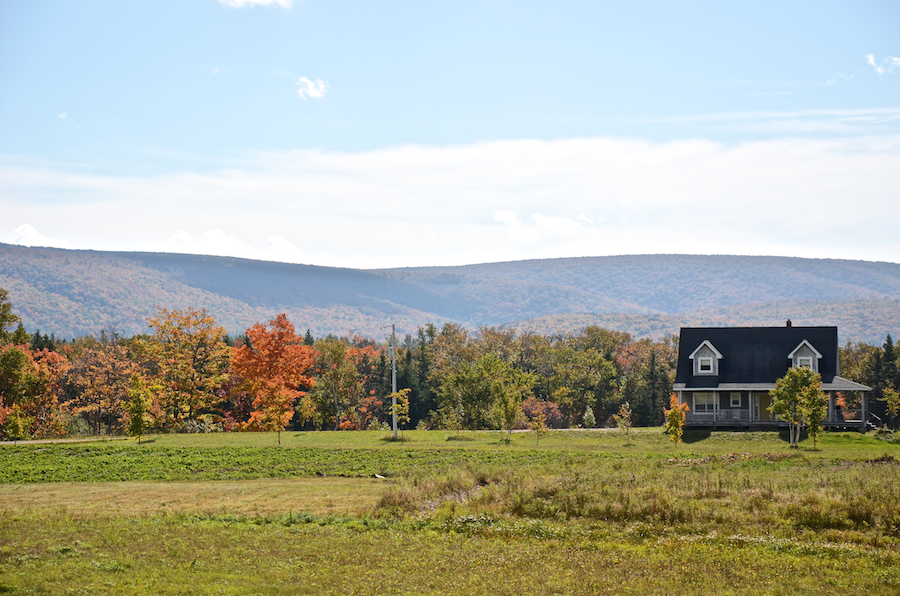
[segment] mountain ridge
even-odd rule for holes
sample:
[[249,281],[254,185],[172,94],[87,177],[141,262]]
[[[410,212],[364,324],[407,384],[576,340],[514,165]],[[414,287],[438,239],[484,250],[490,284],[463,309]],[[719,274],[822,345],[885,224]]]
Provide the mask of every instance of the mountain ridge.
[[113,326],[122,334],[146,333],[146,317],[155,313],[158,306],[206,308],[233,334],[285,311],[299,329],[325,334],[382,336],[382,326],[394,322],[403,334],[427,323],[457,322],[471,328],[499,325],[520,329],[568,329],[575,320],[590,320],[643,337],[657,337],[683,324],[723,321],[727,324],[756,324],[782,317],[807,320],[811,325],[841,320],[842,337],[875,342],[900,328],[900,264],[854,260],[718,255],[632,255],[538,259],[466,265],[361,270],[226,257],[166,253],[88,251],[0,244],[0,286],[8,289],[13,306],[29,330],[39,329],[69,337]]

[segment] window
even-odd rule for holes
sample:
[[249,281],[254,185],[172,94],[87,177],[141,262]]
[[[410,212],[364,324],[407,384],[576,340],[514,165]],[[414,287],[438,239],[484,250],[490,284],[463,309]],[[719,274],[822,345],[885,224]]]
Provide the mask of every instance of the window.
[[713,412],[716,410],[715,405],[714,393],[694,393],[694,408],[695,412]]
[[797,357],[797,367],[804,367],[808,368],[813,369],[813,362],[811,357]]
[[710,357],[700,357],[699,360],[698,369],[700,373],[713,373],[713,359]]
[[740,408],[741,404],[741,396],[740,392],[732,392],[730,395],[730,404],[732,408]]

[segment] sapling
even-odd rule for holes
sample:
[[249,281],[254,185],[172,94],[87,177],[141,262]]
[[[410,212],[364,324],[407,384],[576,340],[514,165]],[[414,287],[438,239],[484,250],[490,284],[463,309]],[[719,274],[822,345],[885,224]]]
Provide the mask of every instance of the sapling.
[[626,440],[626,444],[628,442],[630,429],[632,428],[632,415],[629,402],[625,401],[621,406],[618,413],[613,416],[618,428],[624,432]]
[[596,425],[596,419],[594,414],[592,408],[588,407],[585,411],[582,418],[583,422],[585,428],[594,428]]

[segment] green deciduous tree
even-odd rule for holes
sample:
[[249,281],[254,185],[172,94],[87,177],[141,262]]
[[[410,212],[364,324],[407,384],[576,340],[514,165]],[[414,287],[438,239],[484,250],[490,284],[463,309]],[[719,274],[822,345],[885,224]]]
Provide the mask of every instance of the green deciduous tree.
[[349,347],[345,342],[335,338],[328,337],[315,342],[317,354],[315,362],[315,383],[309,392],[310,401],[314,406],[313,418],[318,428],[333,421],[335,430],[339,430],[342,416],[348,420],[354,397],[361,391],[358,369],[348,355]]
[[[789,369],[785,375],[776,381],[776,386],[770,393],[772,401],[770,408],[771,412],[778,415],[780,419],[788,423],[789,429],[789,442],[792,447],[798,447],[801,428],[807,420],[807,412],[817,413],[818,401],[824,401],[827,408],[827,399],[821,389],[821,376],[807,367],[794,367]],[[825,417],[823,413],[818,423]]]
[[802,389],[800,399],[800,407],[807,426],[809,436],[813,439],[814,449],[817,449],[819,438],[823,429],[821,424],[827,414],[828,402],[827,396],[821,389],[821,380],[807,385]]
[[130,436],[137,438],[139,444],[147,428],[147,416],[152,400],[152,392],[145,384],[139,375],[135,374],[132,377],[128,394],[128,400],[124,406],[128,415],[128,422],[127,431]]

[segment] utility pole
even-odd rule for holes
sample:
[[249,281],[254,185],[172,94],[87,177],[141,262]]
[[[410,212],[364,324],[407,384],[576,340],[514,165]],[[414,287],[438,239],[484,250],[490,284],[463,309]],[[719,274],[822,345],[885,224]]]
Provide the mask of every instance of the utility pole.
[[392,323],[391,346],[390,350],[392,359],[392,417],[393,439],[396,440],[398,435],[398,430],[396,408],[397,379],[396,370],[396,338],[395,325]]

